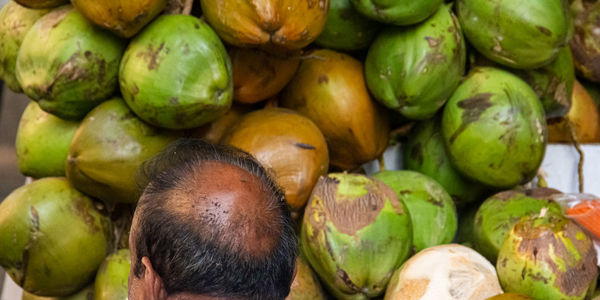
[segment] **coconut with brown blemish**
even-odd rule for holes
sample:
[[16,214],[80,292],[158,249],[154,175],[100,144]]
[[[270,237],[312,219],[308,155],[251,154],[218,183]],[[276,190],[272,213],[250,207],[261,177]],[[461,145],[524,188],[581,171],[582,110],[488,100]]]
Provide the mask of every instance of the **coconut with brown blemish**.
[[75,9],[69,5],[55,9],[36,22],[26,35],[20,48],[16,66],[16,77],[26,95],[30,98],[38,102],[43,110],[64,119],[80,120],[92,109],[101,102],[109,98],[117,90],[118,84],[117,78],[120,60],[125,48],[125,43],[109,32],[94,25]]
[[16,92],[22,92],[21,87],[15,76],[16,61],[19,49],[24,38],[27,33],[37,20],[50,11],[46,9],[31,9],[23,6],[14,1],[10,1],[0,9],[0,79],[3,80],[7,87]]
[[393,190],[380,180],[359,174],[333,173],[321,178],[315,187],[305,211],[301,232],[301,250],[329,290],[339,299],[369,299],[382,294],[393,272],[402,264],[409,254],[412,242],[412,226],[410,217],[405,205],[398,198]]
[[596,250],[590,237],[574,222],[561,216],[542,211],[538,216],[524,218],[513,227],[500,249],[496,266],[501,284],[505,291],[519,293],[529,296],[535,299],[550,299],[581,300],[594,291],[598,274]]
[[442,299],[455,300],[483,300],[502,292],[494,267],[485,258],[475,251],[463,245],[451,244],[432,247],[424,250],[412,257],[395,273],[386,290],[385,300],[438,300]]
[[112,228],[110,219],[96,209],[94,202],[88,197],[78,191],[64,178],[51,177],[38,180],[14,190],[0,205],[0,244],[3,248],[0,252],[0,265],[16,283],[26,291],[41,296],[62,297],[70,295],[82,289],[92,281],[98,268],[112,247]]

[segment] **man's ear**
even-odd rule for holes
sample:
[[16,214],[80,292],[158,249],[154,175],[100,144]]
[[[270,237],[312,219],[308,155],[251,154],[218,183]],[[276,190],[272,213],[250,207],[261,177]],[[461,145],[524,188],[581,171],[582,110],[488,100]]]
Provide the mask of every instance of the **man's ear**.
[[160,277],[153,268],[150,259],[147,257],[142,257],[141,262],[145,268],[143,280],[143,288],[145,292],[146,297],[148,297],[148,300],[167,300],[167,294],[162,281]]

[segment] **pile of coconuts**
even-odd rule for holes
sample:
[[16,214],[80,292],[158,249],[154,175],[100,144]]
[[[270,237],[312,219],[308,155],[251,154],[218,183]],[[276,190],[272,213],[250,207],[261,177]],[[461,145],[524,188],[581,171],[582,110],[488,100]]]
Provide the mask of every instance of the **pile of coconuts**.
[[[600,77],[600,3],[590,0],[455,0],[386,1],[382,0],[198,0],[13,0],[0,9],[0,78],[8,88],[31,99],[20,121],[15,145],[18,164],[29,183],[13,191],[0,204],[0,265],[24,291],[23,299],[127,299],[127,280],[130,268],[128,234],[141,185],[135,178],[141,165],[178,138],[198,138],[234,146],[253,154],[271,173],[284,192],[295,221],[300,247],[296,275],[288,299],[398,299],[447,300],[590,299],[597,295],[598,264],[593,235],[566,216],[558,201],[562,192],[545,186],[539,170],[548,143],[600,143],[599,91]],[[386,169],[382,154],[389,146],[400,144],[401,170]],[[365,164],[379,160],[380,171],[367,174]]]

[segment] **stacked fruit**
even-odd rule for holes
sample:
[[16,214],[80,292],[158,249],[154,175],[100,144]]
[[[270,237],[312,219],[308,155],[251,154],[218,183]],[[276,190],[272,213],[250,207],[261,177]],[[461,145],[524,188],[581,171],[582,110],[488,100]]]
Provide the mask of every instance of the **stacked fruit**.
[[[0,10],[0,77],[14,92],[23,92],[32,100],[21,118],[16,144],[19,167],[24,174],[37,180],[14,191],[0,205],[0,265],[27,292],[23,299],[90,299],[126,299],[129,268],[127,237],[141,182],[136,182],[137,167],[179,137],[192,137],[233,145],[251,153],[272,172],[284,192],[298,224],[301,253],[290,299],[365,299],[381,297],[399,299],[585,299],[594,293],[598,271],[591,235],[565,216],[555,200],[561,193],[551,189],[526,189],[539,170],[548,142],[600,142],[600,128],[594,83],[600,81],[598,22],[600,5],[590,0],[501,1],[459,0],[448,4],[441,0],[339,0],[275,1],[200,0],[200,6],[189,0],[71,0],[14,0]],[[382,170],[370,177],[364,174],[362,165],[379,158],[391,142],[402,144],[405,170]],[[578,73],[586,88],[575,80]]]

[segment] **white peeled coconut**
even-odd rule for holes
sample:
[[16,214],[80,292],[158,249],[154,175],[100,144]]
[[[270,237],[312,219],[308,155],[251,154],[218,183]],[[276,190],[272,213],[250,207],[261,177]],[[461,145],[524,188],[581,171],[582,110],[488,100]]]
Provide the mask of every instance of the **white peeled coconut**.
[[494,267],[486,258],[470,248],[456,244],[449,244],[428,248],[418,253],[407,261],[400,269],[395,272],[386,290],[385,300],[482,300],[503,293]]

